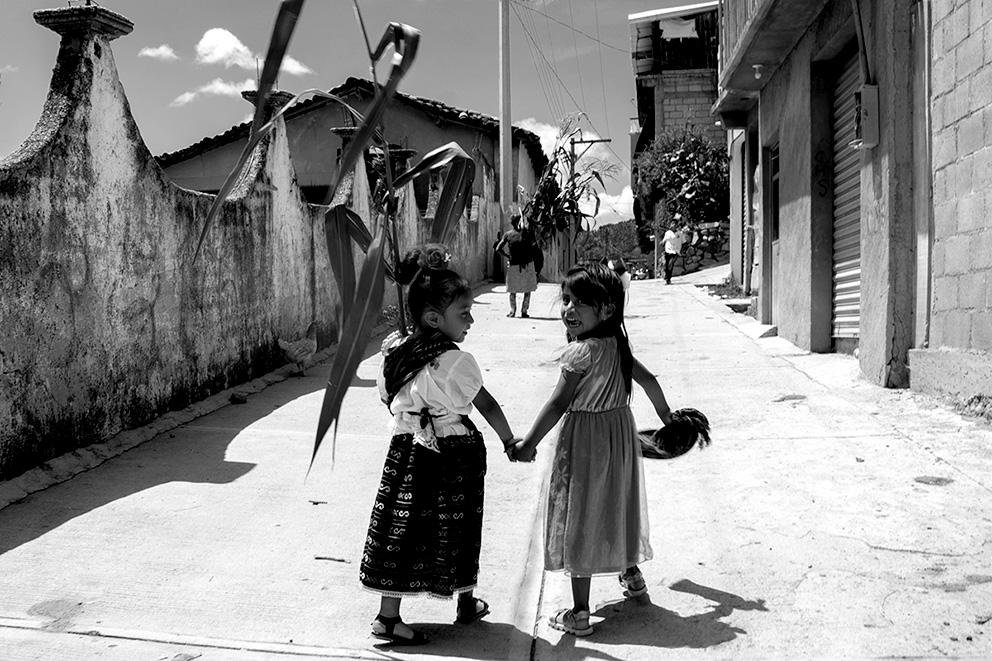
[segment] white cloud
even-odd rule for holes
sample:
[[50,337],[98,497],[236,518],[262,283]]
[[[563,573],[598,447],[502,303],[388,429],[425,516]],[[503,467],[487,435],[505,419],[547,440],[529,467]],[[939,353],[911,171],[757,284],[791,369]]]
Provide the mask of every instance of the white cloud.
[[181,94],[169,104],[173,107],[178,107],[186,105],[201,95],[227,96],[232,97],[239,97],[244,90],[251,90],[256,88],[256,82],[250,78],[240,82],[226,81],[219,78],[218,77],[193,91],[188,91]]
[[180,59],[171,46],[167,44],[163,44],[156,47],[143,47],[138,53],[138,57],[145,57],[162,61],[175,61]]
[[19,71],[18,67],[11,65],[4,65],[0,67],[0,74],[7,73],[13,73]]
[[[195,48],[197,62],[203,64],[223,64],[225,68],[236,67],[249,71],[256,71],[262,68],[264,61],[264,55],[253,54],[232,32],[222,28],[212,28],[204,33]],[[287,55],[282,62],[281,71],[290,75],[298,76],[315,73],[308,66]]]
[[541,122],[535,118],[532,117],[516,122],[516,126],[525,129],[534,133],[540,138],[541,145],[545,155],[550,157],[553,152],[559,130],[557,126]]
[[[594,227],[626,221],[633,218],[633,194],[630,186],[625,186],[619,194],[615,195],[600,192],[600,205],[599,212],[595,218]],[[595,205],[593,201],[587,201],[580,204],[580,208],[587,213],[592,213]]]

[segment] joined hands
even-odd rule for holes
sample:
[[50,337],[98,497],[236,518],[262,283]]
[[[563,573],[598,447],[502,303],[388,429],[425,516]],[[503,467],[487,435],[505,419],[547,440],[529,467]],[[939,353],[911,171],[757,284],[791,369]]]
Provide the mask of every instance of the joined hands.
[[530,444],[518,437],[514,437],[504,443],[505,452],[511,462],[531,462],[535,461],[537,445],[536,443]]

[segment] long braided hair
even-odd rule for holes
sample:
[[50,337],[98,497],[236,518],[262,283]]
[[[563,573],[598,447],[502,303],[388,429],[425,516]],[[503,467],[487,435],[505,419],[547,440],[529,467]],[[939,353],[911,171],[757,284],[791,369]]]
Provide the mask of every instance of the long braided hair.
[[562,282],[562,292],[567,287],[573,296],[579,301],[598,309],[613,304],[614,311],[610,318],[602,322],[591,332],[575,338],[568,336],[569,341],[592,337],[614,337],[617,342],[621,371],[626,389],[629,395],[632,385],[633,358],[624,321],[624,311],[625,295],[621,279],[610,269],[602,264],[587,265],[570,268]]

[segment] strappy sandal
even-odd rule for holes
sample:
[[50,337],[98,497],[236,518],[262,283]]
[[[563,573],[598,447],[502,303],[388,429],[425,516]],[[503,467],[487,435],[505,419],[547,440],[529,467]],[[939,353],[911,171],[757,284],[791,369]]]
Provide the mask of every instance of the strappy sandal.
[[625,588],[624,594],[628,597],[638,597],[648,592],[648,590],[642,574],[638,568],[635,566],[620,574],[619,579],[620,584]]
[[549,618],[549,624],[552,628],[580,637],[590,636],[593,632],[593,628],[589,623],[589,611],[581,611],[575,612],[571,609],[562,609]]
[[[412,637],[403,636],[398,634],[394,631],[397,624],[403,623],[400,616],[389,617],[377,615],[371,625],[373,629],[371,633],[375,637],[386,641],[393,645],[402,646],[415,646],[424,644],[428,642],[428,637],[421,632],[411,629],[412,633]],[[374,629],[377,622],[384,627],[384,632],[378,632]]]
[[513,318],[516,315],[515,311],[508,312],[506,316],[509,318]]
[[472,597],[472,604],[474,611],[466,613],[467,608],[464,608],[460,599],[457,609],[457,613],[456,622],[462,624],[470,624],[482,618],[490,613],[490,609],[488,603],[481,599]]

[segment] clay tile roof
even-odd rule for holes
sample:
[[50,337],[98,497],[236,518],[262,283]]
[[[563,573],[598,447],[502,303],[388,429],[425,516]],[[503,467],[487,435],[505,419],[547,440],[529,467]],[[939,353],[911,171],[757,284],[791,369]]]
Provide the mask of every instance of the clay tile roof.
[[[476,128],[490,135],[498,136],[499,122],[497,118],[473,111],[457,108],[432,99],[397,92],[394,99],[438,118]],[[162,167],[167,167],[223,145],[248,136],[251,121],[234,126],[219,135],[206,138],[179,150],[159,155],[156,159]],[[523,144],[539,177],[548,163],[548,157],[544,154],[538,135],[520,127],[512,126],[512,137]],[[330,90],[331,94],[342,97],[355,93],[370,95],[374,94],[373,83],[366,79],[350,77],[343,84]],[[332,102],[321,97],[314,97],[291,107],[283,117],[288,119],[321,107]]]

